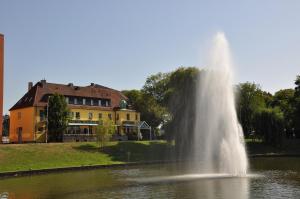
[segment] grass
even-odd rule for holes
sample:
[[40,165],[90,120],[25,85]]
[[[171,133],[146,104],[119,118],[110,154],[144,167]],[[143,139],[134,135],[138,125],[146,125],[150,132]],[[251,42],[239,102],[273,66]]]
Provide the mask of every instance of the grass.
[[0,145],[0,172],[42,169],[77,166],[98,165],[120,164],[128,162],[161,160],[165,157],[163,157],[170,148],[170,147],[165,141],[139,141],[133,142],[127,141],[129,142],[109,142],[107,146],[103,149],[100,149],[96,143],[60,143],[38,144],[23,144],[19,145],[15,144],[7,145]]
[[[174,145],[171,145],[164,141],[128,141],[124,142],[109,142],[105,148],[101,149],[98,147],[97,143],[90,142],[80,143],[60,143],[38,144],[18,144],[0,145],[0,172],[17,171],[42,169],[68,167],[95,165],[123,164],[130,162],[142,162],[162,160],[170,160],[174,152]],[[300,154],[300,151],[285,151],[269,146],[264,145],[261,141],[246,140],[247,150],[248,154],[258,154],[295,153]]]

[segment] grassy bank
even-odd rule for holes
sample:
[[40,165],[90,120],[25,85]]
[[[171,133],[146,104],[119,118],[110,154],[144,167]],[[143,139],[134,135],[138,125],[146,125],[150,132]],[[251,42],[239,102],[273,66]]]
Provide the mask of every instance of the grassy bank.
[[39,144],[23,144],[19,145],[15,144],[9,145],[0,145],[0,172],[28,170],[55,168],[76,166],[99,165],[120,164],[128,162],[149,161],[161,160],[167,157],[166,153],[170,148],[166,142],[162,141],[138,141],[134,142],[110,142],[104,150],[101,150],[96,143],[61,143]]
[[[173,153],[174,147],[168,144],[164,141],[130,141],[126,142],[110,142],[105,149],[100,149],[96,143],[61,143],[39,144],[22,144],[0,145],[0,172],[17,171],[68,167],[99,165],[122,164],[130,162],[146,162],[164,160],[170,160]],[[259,141],[254,142],[250,140],[246,140],[248,155],[259,154],[280,154],[285,153],[292,154],[297,151],[285,151],[268,146]]]

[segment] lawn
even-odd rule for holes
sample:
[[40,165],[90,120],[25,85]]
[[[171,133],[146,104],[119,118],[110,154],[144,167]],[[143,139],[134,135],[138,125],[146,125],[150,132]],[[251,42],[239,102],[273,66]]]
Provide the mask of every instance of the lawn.
[[99,165],[120,164],[128,162],[151,161],[162,160],[168,157],[167,152],[173,148],[163,141],[136,141],[132,142],[128,141],[129,142],[109,142],[105,148],[101,150],[96,143],[60,143],[38,144],[20,144],[0,145],[0,172],[27,170],[66,167],[76,166]]
[[[89,142],[65,143],[31,144],[0,144],[0,172],[17,171],[41,169],[53,168],[70,167],[96,165],[122,164],[130,162],[144,162],[166,160],[171,160],[174,155],[174,145],[169,144],[165,141],[127,141],[123,142],[109,142],[104,149],[100,149],[97,143]],[[249,155],[262,154],[266,154],[295,153],[300,154],[300,151],[285,151],[269,146],[264,145],[261,141],[255,141],[248,139],[246,142],[247,151]]]

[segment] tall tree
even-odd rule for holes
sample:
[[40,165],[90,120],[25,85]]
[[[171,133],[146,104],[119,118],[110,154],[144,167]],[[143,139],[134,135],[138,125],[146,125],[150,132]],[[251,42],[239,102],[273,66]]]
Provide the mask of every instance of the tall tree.
[[63,141],[63,134],[65,131],[67,127],[69,118],[69,110],[64,96],[56,93],[52,96],[49,96],[48,109],[48,140],[54,142],[59,142]]
[[284,115],[282,111],[277,107],[275,108],[265,108],[260,110],[260,111],[255,113],[254,120],[254,127],[256,131],[263,139],[265,143],[270,144],[276,146],[281,146],[284,135]]
[[237,114],[240,121],[242,125],[245,135],[249,135],[254,129],[254,118],[255,114],[261,110],[261,109],[266,108],[266,104],[265,99],[269,96],[260,89],[259,85],[253,83],[247,82],[246,83],[242,83],[238,85],[237,89],[238,93],[237,108]]
[[282,89],[284,90],[277,91],[274,95],[274,97],[272,103],[272,107],[276,108],[277,107],[283,112],[284,118],[284,126],[286,134],[287,137],[290,138],[293,136],[293,117],[294,109],[293,105],[295,90],[293,89]]
[[163,122],[164,115],[166,114],[166,108],[160,105],[152,95],[144,93],[144,91],[134,90],[129,90],[125,91],[121,91],[129,98],[129,105],[130,103],[133,107],[135,109],[141,113],[141,119],[142,121],[146,121],[149,125],[155,128],[156,127],[161,123]]
[[293,118],[294,128],[295,134],[297,138],[300,138],[300,75],[298,75],[295,81],[295,85],[296,85],[295,89],[294,100],[293,105],[294,103],[294,111]]
[[150,96],[151,96],[155,99],[158,104],[163,106],[166,105],[166,100],[165,96],[166,92],[168,89],[168,85],[171,73],[158,73],[154,75],[152,75],[146,79],[145,85],[143,87],[142,91],[145,95]]
[[177,154],[181,158],[185,158],[180,155],[189,154],[189,150],[193,147],[191,146],[193,138],[192,134],[194,130],[195,119],[196,113],[196,99],[197,79],[199,78],[200,72],[198,68],[194,67],[189,67],[185,68],[181,67],[176,70],[170,74],[168,85],[168,89],[165,94],[165,98],[167,102],[168,113],[169,111],[171,120],[166,124],[166,135],[168,139],[174,139],[176,144]]

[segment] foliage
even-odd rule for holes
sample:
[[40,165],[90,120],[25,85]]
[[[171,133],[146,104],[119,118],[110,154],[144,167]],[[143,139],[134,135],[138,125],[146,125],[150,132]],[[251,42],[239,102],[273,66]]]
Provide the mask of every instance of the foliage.
[[277,146],[281,146],[282,139],[284,134],[284,115],[282,111],[277,107],[278,108],[267,108],[263,109],[256,113],[255,112],[254,121],[254,128],[256,133],[262,137],[265,143]]
[[200,71],[195,67],[191,67],[185,68],[181,67],[174,71],[170,75],[167,92],[165,97],[168,102],[167,107],[169,112],[171,116],[171,120],[167,123],[166,128],[167,139],[175,139],[176,145],[183,145],[188,144],[181,141],[187,140],[182,138],[185,136],[188,136],[188,134],[193,132],[193,130],[195,119],[195,107],[197,79],[200,73]]
[[102,121],[100,120],[98,124],[96,129],[96,133],[97,143],[99,144],[100,148],[102,148],[106,146],[108,141],[109,141],[114,133],[115,133],[116,129],[114,124],[112,120]]
[[[175,140],[176,144],[179,148],[190,145],[190,141],[186,139],[193,130],[195,122],[195,104],[197,84],[197,79],[201,77],[202,72],[197,68],[193,67],[181,67],[173,71],[166,73],[159,73],[149,76],[141,90],[136,90],[122,91],[129,98],[129,102],[137,111],[141,112],[141,120],[147,121],[152,127],[156,127],[162,124],[165,133],[164,137],[170,140]],[[273,95],[270,93],[262,90],[258,84],[247,82],[236,85],[237,97],[236,109],[238,118],[244,130],[245,136],[258,137],[262,138],[265,143],[276,145],[280,145],[284,135],[288,138],[300,137],[300,76],[297,76],[295,89],[284,89],[277,92]]]
[[3,118],[3,123],[2,121],[3,126],[2,135],[5,136],[9,136],[9,129],[10,119],[9,115],[4,115]]
[[294,96],[295,90],[291,89],[284,89],[275,93],[274,98],[272,102],[272,107],[277,107],[283,112],[284,118],[284,124],[287,137],[288,138],[292,138],[293,136],[293,119],[294,105],[293,107]]
[[246,83],[242,83],[238,85],[237,89],[238,93],[237,112],[239,120],[241,123],[245,134],[248,135],[254,130],[254,118],[255,114],[259,112],[263,109],[266,108],[266,101],[265,99],[270,96],[268,95],[261,90],[259,85],[253,83],[247,82]]
[[52,142],[62,142],[63,140],[63,134],[65,131],[67,127],[69,118],[69,110],[64,96],[56,93],[52,96],[49,96],[48,109],[48,140]]
[[165,115],[166,113],[166,108],[160,105],[159,104],[152,95],[148,94],[145,94],[143,90],[142,91],[138,90],[129,90],[125,91],[121,91],[128,97],[129,101],[129,104],[131,104],[135,110],[139,111],[141,114],[141,120],[143,121],[147,121],[148,124],[153,127],[157,127],[163,120],[164,113]]
[[154,75],[152,75],[146,79],[145,85],[143,87],[142,92],[147,96],[152,96],[157,103],[162,106],[167,104],[167,102],[165,96],[166,92],[169,88],[169,81],[171,74],[169,73],[158,73]]
[[300,138],[300,75],[298,75],[295,81],[296,86],[295,89],[293,105],[294,106],[293,117],[293,121],[295,134],[297,138]]

